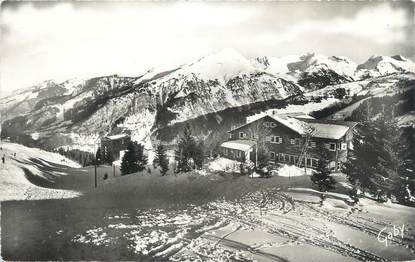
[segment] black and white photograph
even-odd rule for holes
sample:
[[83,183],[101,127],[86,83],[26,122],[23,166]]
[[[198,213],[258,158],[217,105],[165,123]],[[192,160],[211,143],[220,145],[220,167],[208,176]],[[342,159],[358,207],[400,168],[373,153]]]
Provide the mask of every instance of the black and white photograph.
[[0,244],[2,261],[179,261],[300,262],[415,261],[415,1],[109,1],[1,1],[0,9]]

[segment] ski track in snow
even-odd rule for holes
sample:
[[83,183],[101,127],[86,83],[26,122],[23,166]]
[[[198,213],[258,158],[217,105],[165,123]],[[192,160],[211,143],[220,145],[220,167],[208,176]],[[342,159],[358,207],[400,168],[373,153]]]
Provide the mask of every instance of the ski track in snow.
[[[185,210],[168,210],[156,209],[145,211],[136,210],[133,214],[116,215],[107,217],[109,224],[99,229],[99,234],[91,234],[91,230],[80,234],[71,239],[75,242],[90,243],[97,245],[110,245],[108,239],[116,243],[122,238],[127,239],[128,247],[133,253],[178,261],[189,260],[212,260],[253,261],[253,255],[271,257],[275,260],[286,261],[264,251],[268,248],[289,245],[298,245],[307,244],[319,247],[341,255],[363,261],[389,261],[384,258],[338,239],[333,231],[326,223],[343,225],[376,237],[381,227],[390,225],[390,221],[382,221],[360,215],[356,209],[349,209],[343,212],[332,212],[320,207],[316,203],[294,200],[291,196],[276,189],[247,194],[244,198],[233,201],[216,201],[200,206],[189,205]],[[257,230],[286,239],[282,241],[262,241],[249,245],[231,240],[230,237],[237,231],[252,231]],[[414,239],[408,238],[402,240],[394,239],[395,245],[406,246],[414,252]],[[121,238],[118,231],[122,231]]]

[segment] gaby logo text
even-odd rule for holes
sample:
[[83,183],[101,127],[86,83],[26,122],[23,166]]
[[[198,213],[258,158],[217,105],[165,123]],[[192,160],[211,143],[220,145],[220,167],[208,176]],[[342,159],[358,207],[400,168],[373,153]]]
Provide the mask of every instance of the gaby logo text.
[[385,246],[388,246],[388,241],[390,241],[395,237],[399,237],[403,239],[404,235],[405,226],[403,223],[401,226],[393,225],[393,227],[388,229],[388,227],[383,228],[378,234],[377,239],[380,243],[385,243]]

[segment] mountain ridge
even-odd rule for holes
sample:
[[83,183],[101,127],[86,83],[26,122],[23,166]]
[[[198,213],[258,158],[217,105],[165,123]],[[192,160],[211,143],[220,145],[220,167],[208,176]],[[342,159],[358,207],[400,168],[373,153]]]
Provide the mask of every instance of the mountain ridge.
[[[144,141],[158,128],[226,109],[255,103],[276,100],[281,100],[332,85],[352,83],[359,80],[349,74],[359,66],[346,57],[333,56],[329,57],[317,54],[308,54],[300,56],[290,56],[282,60],[270,59],[266,57],[249,60],[233,49],[226,49],[170,70],[160,71],[152,69],[137,77],[126,77],[114,75],[84,79],[75,79],[57,83],[52,81],[17,92],[16,96],[0,98],[3,127],[5,135],[40,133],[40,139],[56,140],[54,147],[74,144],[78,140],[88,138],[92,145],[99,135],[126,131],[131,132],[133,140]],[[407,69],[412,70],[411,61],[401,56],[397,57],[372,61],[369,65],[376,69],[377,62],[394,59],[403,69],[397,69],[395,73],[403,73]],[[269,69],[281,67],[285,70],[280,74],[274,73]],[[370,67],[361,69],[372,72]],[[379,77],[373,73],[371,77]]]

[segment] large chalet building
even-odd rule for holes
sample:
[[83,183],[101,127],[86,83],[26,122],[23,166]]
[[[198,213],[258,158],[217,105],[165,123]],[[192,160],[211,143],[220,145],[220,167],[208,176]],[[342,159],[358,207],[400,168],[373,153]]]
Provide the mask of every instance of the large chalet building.
[[229,131],[229,140],[221,144],[220,149],[221,155],[226,158],[243,162],[250,160],[255,162],[256,156],[256,148],[258,144],[263,145],[268,149],[270,155],[271,163],[283,163],[301,166],[313,167],[317,166],[322,150],[330,160],[329,165],[331,169],[338,169],[342,162],[346,161],[348,151],[352,145],[353,129],[357,123],[352,122],[333,120],[319,120],[310,118],[292,117],[284,115],[278,115],[272,114],[261,117]]

